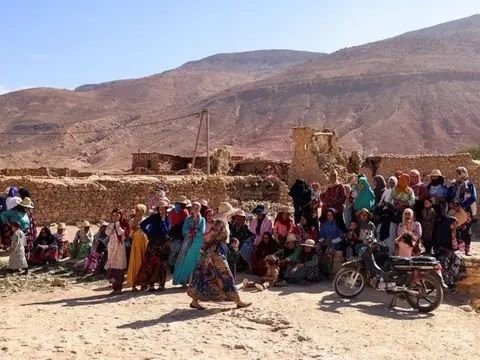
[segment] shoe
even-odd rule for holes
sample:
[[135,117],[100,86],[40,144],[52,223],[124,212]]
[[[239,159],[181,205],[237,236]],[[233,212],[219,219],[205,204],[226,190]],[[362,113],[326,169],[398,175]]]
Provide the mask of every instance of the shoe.
[[255,286],[256,289],[260,291],[261,291],[265,290],[262,284],[260,284],[256,283]]
[[240,301],[237,303],[237,307],[238,309],[245,308],[246,308],[252,305],[252,303],[247,303]]

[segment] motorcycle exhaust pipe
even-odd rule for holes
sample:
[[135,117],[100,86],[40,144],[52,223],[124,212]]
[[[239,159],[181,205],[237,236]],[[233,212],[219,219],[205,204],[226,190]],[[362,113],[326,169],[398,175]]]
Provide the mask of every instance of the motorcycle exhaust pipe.
[[421,294],[417,291],[408,289],[404,287],[400,287],[396,286],[391,290],[389,290],[395,293],[405,293],[412,296],[418,296]]

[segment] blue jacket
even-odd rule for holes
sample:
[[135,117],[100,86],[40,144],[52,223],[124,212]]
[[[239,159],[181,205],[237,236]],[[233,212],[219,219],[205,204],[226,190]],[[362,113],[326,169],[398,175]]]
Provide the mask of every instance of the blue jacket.
[[166,239],[171,227],[168,217],[164,219],[160,216],[161,215],[157,213],[150,216],[140,223],[140,227],[147,236],[149,241],[153,241],[158,240],[162,241],[166,240]]
[[[477,201],[477,197],[476,188],[474,184],[471,181],[467,180],[461,183],[455,182],[448,188],[447,195],[447,199],[449,202],[453,202],[457,200],[460,201],[462,207],[467,211],[471,211],[471,205]],[[455,199],[457,193],[457,189],[460,187],[459,199]],[[466,197],[467,190],[470,194],[470,197]]]

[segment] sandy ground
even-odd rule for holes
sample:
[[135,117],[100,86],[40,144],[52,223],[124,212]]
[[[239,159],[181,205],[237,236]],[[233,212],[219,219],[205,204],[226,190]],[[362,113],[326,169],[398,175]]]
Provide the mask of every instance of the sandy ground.
[[[75,279],[70,279],[65,288],[41,287],[34,291],[28,290],[0,295],[0,359],[193,359],[357,359],[428,359],[447,353],[449,359],[480,359],[480,315],[473,312],[465,312],[459,305],[468,301],[460,296],[447,295],[443,305],[432,314],[420,314],[401,301],[394,311],[387,307],[391,297],[369,288],[354,301],[341,300],[333,293],[331,283],[326,282],[306,287],[298,286],[281,287],[261,292],[239,290],[243,300],[254,302],[251,308],[238,310],[231,304],[205,304],[208,308],[205,312],[188,308],[190,299],[182,289],[172,287],[169,282],[167,292],[151,294],[134,294],[129,291],[118,297],[109,296],[110,289],[107,282],[77,283]],[[479,252],[480,247],[477,242],[475,252]]]
[[253,302],[252,308],[237,310],[230,304],[208,304],[206,312],[188,308],[189,299],[184,290],[172,288],[161,294],[135,294],[127,292],[117,297],[108,296],[109,288],[105,282],[70,286],[65,289],[4,295],[1,302],[2,316],[0,320],[0,359],[143,359],[271,359],[429,359],[436,354],[449,354],[449,359],[474,359],[480,357],[480,316],[475,313],[468,313],[446,302],[435,313],[423,315],[411,310],[404,304],[393,310],[387,308],[389,297],[369,289],[354,301],[342,301],[332,292],[330,283],[323,283],[308,287],[290,286],[262,292],[241,292],[242,299]]

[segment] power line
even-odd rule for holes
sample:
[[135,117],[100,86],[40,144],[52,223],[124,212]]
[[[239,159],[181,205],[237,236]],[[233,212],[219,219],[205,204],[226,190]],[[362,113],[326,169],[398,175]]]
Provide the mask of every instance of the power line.
[[201,112],[197,112],[189,114],[167,119],[158,120],[145,123],[130,125],[123,126],[119,125],[118,127],[96,130],[71,131],[55,132],[44,133],[26,132],[0,132],[0,135],[28,135],[41,136],[64,135],[87,134],[93,133],[106,132],[129,129],[137,128],[166,122],[169,122],[186,118],[193,116],[198,117],[200,116]]

